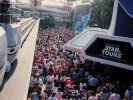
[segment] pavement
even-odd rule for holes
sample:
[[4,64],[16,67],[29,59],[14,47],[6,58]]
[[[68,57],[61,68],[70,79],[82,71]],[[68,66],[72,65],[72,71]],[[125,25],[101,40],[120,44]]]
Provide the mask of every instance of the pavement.
[[27,18],[21,18],[20,24],[21,24],[33,18],[31,17]]
[[4,80],[4,81],[1,88],[0,89],[0,100],[26,100],[29,86],[31,72],[33,60],[35,48],[36,40],[38,31],[39,23],[39,19],[36,24],[26,41],[22,48],[20,50],[16,60],[14,61],[12,65],[11,70],[10,72],[6,73]]

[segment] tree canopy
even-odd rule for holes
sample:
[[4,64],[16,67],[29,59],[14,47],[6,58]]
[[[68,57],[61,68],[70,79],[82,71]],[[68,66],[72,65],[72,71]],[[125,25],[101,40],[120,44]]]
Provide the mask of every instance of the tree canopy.
[[54,21],[54,17],[52,15],[48,14],[46,17],[40,20],[40,27],[43,28],[54,27],[55,25]]
[[89,26],[95,27],[94,26],[96,25],[101,28],[105,28],[108,29],[109,28],[112,16],[113,7],[114,1],[115,0],[94,0],[94,3],[91,9],[91,18],[89,22]]

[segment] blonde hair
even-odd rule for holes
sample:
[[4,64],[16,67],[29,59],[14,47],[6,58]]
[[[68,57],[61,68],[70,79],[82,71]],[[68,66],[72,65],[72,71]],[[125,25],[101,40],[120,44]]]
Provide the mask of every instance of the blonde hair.
[[101,100],[101,95],[97,93],[96,96],[98,100]]

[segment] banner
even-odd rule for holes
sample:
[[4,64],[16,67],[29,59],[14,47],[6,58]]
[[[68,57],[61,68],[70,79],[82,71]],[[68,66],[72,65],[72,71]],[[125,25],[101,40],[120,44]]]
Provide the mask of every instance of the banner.
[[42,4],[42,0],[30,0],[30,5],[33,6],[41,6]]
[[133,66],[133,48],[130,43],[122,41],[110,40],[109,39],[97,38],[85,51],[86,55],[92,56],[95,57],[102,59],[103,59],[116,62],[119,63],[125,64]]
[[82,16],[83,29],[85,29],[86,28],[88,23],[90,19],[90,13]]
[[82,15],[77,16],[76,19],[75,26],[73,27],[77,30],[82,31],[86,28],[88,23],[90,19],[90,14],[88,14],[81,16]]

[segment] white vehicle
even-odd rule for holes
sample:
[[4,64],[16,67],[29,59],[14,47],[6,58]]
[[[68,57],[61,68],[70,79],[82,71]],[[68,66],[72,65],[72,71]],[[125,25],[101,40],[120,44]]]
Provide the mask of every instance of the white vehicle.
[[1,46],[0,53],[0,86],[2,84],[2,80],[3,80],[6,69],[7,57],[7,43],[6,34],[5,30],[1,27],[0,28],[0,48]]
[[31,12],[29,11],[24,11],[23,14],[24,17],[27,18],[31,16]]
[[33,13],[33,19],[38,19],[40,15],[40,13],[36,11],[34,12]]
[[1,47],[0,52],[0,86],[1,86],[5,72],[9,72],[11,67],[11,62],[12,64],[14,60],[15,60],[18,53],[19,49],[21,45],[21,31],[20,24],[14,22],[13,18],[13,14],[11,14],[10,10],[9,12],[9,7],[10,5],[8,1],[2,1],[0,4],[0,49]]

